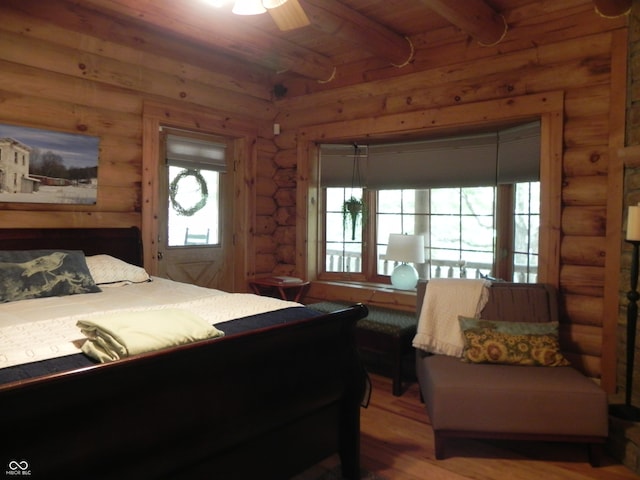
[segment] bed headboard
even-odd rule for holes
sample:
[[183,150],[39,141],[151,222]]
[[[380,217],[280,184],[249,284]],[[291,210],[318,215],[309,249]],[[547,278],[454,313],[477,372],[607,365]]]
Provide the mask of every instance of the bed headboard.
[[6,228],[0,228],[0,250],[62,249],[67,250],[82,250],[86,255],[107,254],[138,266],[143,266],[143,252],[140,231],[136,226],[127,228],[18,228],[14,229]]

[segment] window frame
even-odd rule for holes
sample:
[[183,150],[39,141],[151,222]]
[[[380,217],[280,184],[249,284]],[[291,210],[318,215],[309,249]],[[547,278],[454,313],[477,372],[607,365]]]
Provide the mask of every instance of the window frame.
[[[321,256],[319,251],[322,229],[319,213],[320,204],[319,191],[319,143],[339,143],[389,141],[399,138],[413,138],[442,135],[455,131],[494,127],[526,121],[540,120],[541,130],[540,167],[540,213],[538,282],[558,287],[560,275],[560,249],[563,133],[564,117],[564,95],[562,90],[479,102],[378,117],[375,122],[352,120],[336,123],[326,123],[299,128],[297,132],[298,174],[297,204],[301,206],[296,224],[296,256],[300,261],[297,268],[301,275],[311,280],[317,280]],[[425,118],[433,119],[425,123]]]
[[[324,228],[320,243],[320,262],[318,270],[318,279],[329,281],[345,281],[368,282],[390,284],[390,275],[379,274],[377,266],[378,258],[378,212],[377,203],[379,190],[369,189],[364,189],[363,198],[369,209],[368,219],[362,226],[362,250],[361,259],[362,265],[361,272],[342,272],[330,271],[326,270],[327,244],[327,237]],[[514,261],[515,257],[515,217],[516,213],[515,198],[515,184],[503,184],[496,186],[494,216],[494,222],[496,238],[494,249],[492,272],[492,276],[508,281],[512,281],[515,269]],[[327,200],[326,187],[320,189],[322,208],[319,212],[323,226],[326,225]]]

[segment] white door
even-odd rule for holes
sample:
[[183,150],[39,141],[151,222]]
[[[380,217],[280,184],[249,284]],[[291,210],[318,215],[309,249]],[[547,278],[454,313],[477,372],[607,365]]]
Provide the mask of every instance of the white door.
[[162,157],[160,163],[161,207],[160,211],[163,218],[159,218],[159,248],[158,275],[172,280],[229,291],[233,290],[232,245],[233,193],[234,176],[232,160],[232,143],[221,137],[177,130],[163,129],[160,139],[162,144],[160,149]]

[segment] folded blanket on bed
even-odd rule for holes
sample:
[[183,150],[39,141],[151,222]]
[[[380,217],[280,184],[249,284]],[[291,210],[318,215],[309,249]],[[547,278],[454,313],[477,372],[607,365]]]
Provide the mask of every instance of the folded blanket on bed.
[[174,309],[160,309],[146,311],[124,312],[77,321],[77,325],[88,339],[82,346],[82,351],[89,356],[98,360],[102,363],[141,353],[152,351],[224,335],[223,332],[210,325],[200,317],[184,310]]
[[482,279],[431,279],[427,284],[424,301],[418,321],[417,332],[413,341],[413,347],[429,352],[461,357],[464,343],[458,319],[459,316],[478,317],[488,300],[490,282]]

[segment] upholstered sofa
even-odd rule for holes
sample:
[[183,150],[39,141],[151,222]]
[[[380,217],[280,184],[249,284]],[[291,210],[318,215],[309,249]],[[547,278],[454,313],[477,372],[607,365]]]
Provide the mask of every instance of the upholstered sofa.
[[[416,353],[416,371],[422,395],[434,434],[435,458],[443,459],[445,438],[459,437],[576,442],[584,442],[589,446],[588,455],[591,465],[599,466],[602,446],[608,434],[607,396],[605,392],[592,380],[571,366],[552,367],[463,362],[460,357],[427,353],[418,349]],[[559,314],[556,291],[549,285],[502,283],[495,282],[489,289],[489,298],[479,317],[492,320],[526,322],[542,322],[557,321]],[[417,311],[420,316],[427,283],[421,282],[418,287],[418,300]]]

